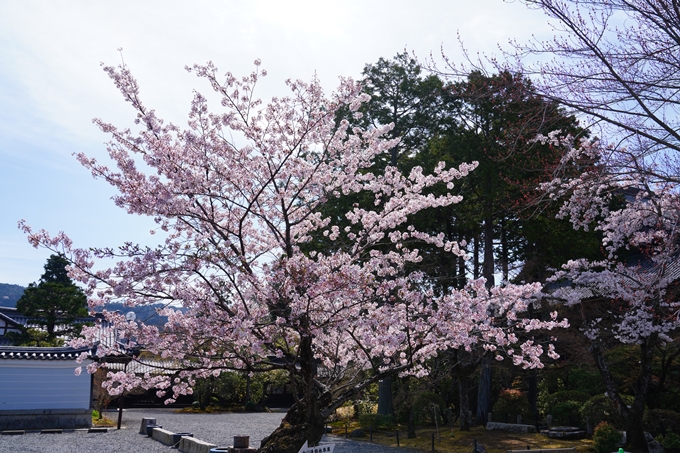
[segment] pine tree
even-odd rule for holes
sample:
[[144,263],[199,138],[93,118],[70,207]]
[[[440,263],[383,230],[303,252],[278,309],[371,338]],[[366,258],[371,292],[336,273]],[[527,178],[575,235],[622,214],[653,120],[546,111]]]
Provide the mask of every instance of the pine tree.
[[24,345],[43,346],[55,346],[64,343],[59,337],[67,337],[78,333],[81,326],[73,323],[77,318],[88,315],[86,296],[79,287],[75,285],[68,275],[66,268],[68,262],[62,255],[51,255],[44,267],[45,271],[38,283],[30,283],[17,303],[17,310],[29,317],[29,325],[37,325],[41,328],[28,328],[17,338],[18,342]]

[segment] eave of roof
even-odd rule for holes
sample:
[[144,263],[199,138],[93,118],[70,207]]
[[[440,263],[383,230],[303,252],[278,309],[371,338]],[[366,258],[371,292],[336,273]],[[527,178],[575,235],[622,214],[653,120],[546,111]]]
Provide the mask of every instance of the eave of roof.
[[88,347],[79,348],[61,347],[35,347],[13,346],[0,346],[0,360],[4,359],[25,360],[74,360],[79,357],[82,353],[90,351]]

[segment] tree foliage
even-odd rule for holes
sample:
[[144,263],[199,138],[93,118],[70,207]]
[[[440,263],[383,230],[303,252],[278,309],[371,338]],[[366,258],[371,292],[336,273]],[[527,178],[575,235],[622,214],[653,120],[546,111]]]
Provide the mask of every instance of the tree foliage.
[[29,317],[29,325],[40,328],[27,328],[16,338],[19,344],[37,346],[55,346],[63,344],[63,338],[69,338],[79,333],[81,325],[73,322],[78,318],[87,316],[88,312],[86,295],[69,277],[67,269],[69,262],[62,255],[56,254],[49,257],[44,267],[45,271],[41,277],[39,283],[30,283],[16,305],[18,311]]

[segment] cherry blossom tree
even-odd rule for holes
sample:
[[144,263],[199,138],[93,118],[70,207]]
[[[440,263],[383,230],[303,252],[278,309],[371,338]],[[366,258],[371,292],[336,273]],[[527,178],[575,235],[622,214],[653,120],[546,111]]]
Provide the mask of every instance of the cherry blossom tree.
[[[79,153],[79,163],[116,188],[115,203],[130,213],[153,217],[162,237],[157,248],[128,243],[118,248],[77,249],[63,232],[53,237],[45,231],[34,232],[25,222],[19,223],[33,245],[58,250],[71,260],[70,274],[86,286],[91,308],[121,301],[130,306],[162,302],[168,321],[162,330],[105,310],[104,314],[128,348],[135,347],[167,360],[172,374],[144,375],[110,371],[104,385],[113,395],[138,386],[153,387],[170,402],[180,394],[191,394],[195,379],[233,370],[250,374],[280,369],[289,372],[295,402],[278,429],[262,443],[260,451],[297,452],[304,442],[319,442],[327,416],[370,384],[393,373],[423,374],[425,361],[444,349],[468,349],[477,343],[523,367],[539,367],[542,353],[555,357],[554,350],[528,338],[520,343],[521,332],[566,325],[564,321],[539,322],[518,316],[537,295],[539,285],[486,288],[483,279],[445,296],[436,296],[420,273],[406,271],[421,259],[418,244],[432,244],[459,256],[464,254],[458,244],[417,230],[408,221],[424,209],[458,203],[461,197],[434,188],[440,185],[452,190],[456,181],[475,168],[476,162],[449,169],[440,164],[427,176],[419,166],[404,175],[391,165],[379,174],[369,172],[375,158],[397,145],[399,138],[385,139],[392,126],[351,128],[339,111],[360,115],[359,108],[369,98],[354,81],[343,78],[336,93],[325,97],[318,82],[287,81],[290,95],[263,103],[253,95],[255,86],[265,74],[256,60],[256,71],[240,80],[228,72],[222,79],[213,63],[187,68],[208,82],[221,99],[222,112],[210,111],[207,97],[195,92],[186,129],[166,123],[142,103],[137,82],[125,65],[103,68],[135,111],[137,131],[94,120],[101,130],[113,137],[107,148],[115,169]],[[322,216],[320,208],[328,199],[361,192],[374,198],[373,207],[350,207],[341,219]],[[335,244],[325,252],[304,246],[320,233]],[[98,327],[84,329],[86,339],[79,344],[94,344],[101,334]],[[101,344],[96,352],[99,357],[125,353],[121,349]],[[491,316],[503,316],[507,321],[502,328],[489,321]],[[116,262],[104,270],[101,263],[109,258]],[[94,362],[88,372],[104,365]]]
[[[607,393],[627,425],[627,441],[631,447],[648,450],[642,426],[642,417],[652,385],[652,360],[657,348],[673,342],[673,336],[680,329],[678,290],[677,284],[680,279],[680,197],[678,184],[670,182],[659,183],[653,175],[644,173],[632,174],[618,172],[605,162],[611,151],[596,141],[561,139],[555,134],[541,139],[568,150],[563,161],[563,168],[572,173],[574,167],[583,169],[578,177],[564,177],[564,172],[543,187],[552,197],[564,200],[559,216],[570,219],[576,229],[594,228],[602,232],[605,255],[602,260],[590,261],[583,259],[570,261],[552,278],[554,287],[551,296],[571,308],[570,324],[579,329],[589,342],[591,353],[603,379]],[[620,344],[638,345],[639,368],[636,382],[628,389],[614,379],[604,352]],[[635,397],[632,407],[627,406],[620,395],[626,390],[633,390]]]
[[[670,341],[670,335],[677,330],[678,235],[677,228],[679,167],[677,156],[680,146],[677,91],[680,87],[677,76],[680,65],[680,11],[676,2],[665,0],[592,0],[583,1],[523,0],[528,6],[542,10],[551,20],[556,33],[555,39],[525,43],[513,42],[516,69],[537,76],[536,86],[540,93],[577,112],[590,129],[602,137],[602,141],[592,143],[570,139],[558,142],[569,151],[556,178],[547,188],[554,195],[566,197],[561,212],[578,228],[595,227],[604,234],[603,244],[606,255],[602,261],[572,261],[556,277],[574,285],[555,293],[570,305],[580,307],[571,323],[580,321],[580,327],[591,343],[593,355],[602,375],[609,395],[628,425],[628,442],[636,448],[647,449],[641,426],[641,417],[650,388],[651,362],[655,347]],[[606,348],[616,343],[639,344],[640,370],[634,387],[635,403],[629,409],[620,398],[621,389],[613,380],[603,353]],[[578,178],[564,177],[567,169],[582,173]]]
[[547,41],[536,40],[526,43],[512,42],[515,52],[506,54],[510,60],[498,63],[504,68],[514,59],[517,70],[536,77],[536,87],[541,94],[580,114],[587,127],[617,145],[610,150],[608,160],[631,173],[644,172],[659,180],[679,182],[680,166],[676,156],[680,148],[679,100],[677,94],[680,84],[677,76],[680,71],[680,9],[674,0],[522,0],[528,7],[542,10],[550,20],[556,32],[555,38]]

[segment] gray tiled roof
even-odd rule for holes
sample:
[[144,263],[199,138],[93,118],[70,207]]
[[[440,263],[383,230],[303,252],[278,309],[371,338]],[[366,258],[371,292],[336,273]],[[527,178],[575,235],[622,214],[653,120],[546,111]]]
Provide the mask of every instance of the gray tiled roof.
[[82,353],[91,350],[86,347],[77,349],[69,347],[34,347],[12,346],[0,346],[0,360],[4,359],[37,360],[74,360]]

